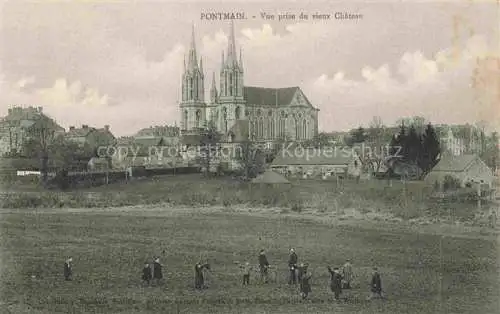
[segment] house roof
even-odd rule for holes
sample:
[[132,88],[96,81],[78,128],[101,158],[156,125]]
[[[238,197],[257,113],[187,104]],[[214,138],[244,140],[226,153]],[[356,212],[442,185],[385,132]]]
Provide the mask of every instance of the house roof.
[[272,163],[273,166],[298,165],[349,165],[353,157],[341,151],[336,151],[332,149],[323,149],[309,148],[299,149],[285,147],[275,158]]
[[70,138],[81,137],[86,137],[92,132],[96,130],[96,129],[92,127],[87,127],[89,128],[77,128],[68,130],[67,134],[66,132],[66,137],[72,137]]
[[182,143],[186,145],[200,145],[202,138],[202,136],[198,134],[184,134],[186,135],[182,135],[181,140]]
[[244,86],[244,99],[248,105],[267,105],[272,107],[277,106],[279,107],[288,106],[291,104],[293,99],[297,92],[301,93],[305,100],[306,105],[312,107],[311,103],[300,89],[299,87],[271,88]]
[[138,137],[134,138],[132,142],[134,145],[143,146],[157,146],[161,144],[162,138],[163,137],[151,136],[149,137]]
[[458,172],[465,171],[468,166],[475,160],[478,158],[476,155],[470,155],[452,156],[444,155],[438,163],[431,171],[454,172]]
[[266,184],[288,184],[290,183],[286,178],[279,174],[275,172],[268,170],[263,173],[259,175],[251,181],[251,183]]

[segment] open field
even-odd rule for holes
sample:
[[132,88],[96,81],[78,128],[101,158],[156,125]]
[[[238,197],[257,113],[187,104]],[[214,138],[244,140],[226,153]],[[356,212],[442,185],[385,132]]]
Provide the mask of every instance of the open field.
[[[1,214],[2,262],[2,300],[10,304],[13,313],[181,313],[488,313],[498,313],[500,308],[497,237],[493,234],[465,234],[455,237],[439,228],[433,232],[416,232],[399,225],[392,225],[381,222],[359,222],[328,223],[296,213],[249,213],[228,210],[164,208],[146,206],[141,208],[71,210],[67,209],[5,211]],[[300,303],[296,290],[285,285],[287,253],[289,246],[296,246],[300,261],[310,262],[314,277],[310,303]],[[348,302],[336,304],[329,301],[327,265],[341,265],[346,258],[353,258],[357,277],[356,288],[350,293]],[[235,261],[257,262],[256,256],[260,248],[265,248],[271,264],[279,266],[278,283],[258,285],[252,276],[250,288],[242,288]],[[161,254],[166,278],[166,286],[144,288],[139,284],[143,261],[155,254]],[[209,277],[209,289],[202,292],[193,291],[193,266],[202,255],[211,264],[213,272]],[[381,269],[383,285],[389,300],[366,301],[370,269],[374,264]],[[62,263],[69,254],[74,257],[75,281],[65,282],[62,277]]]

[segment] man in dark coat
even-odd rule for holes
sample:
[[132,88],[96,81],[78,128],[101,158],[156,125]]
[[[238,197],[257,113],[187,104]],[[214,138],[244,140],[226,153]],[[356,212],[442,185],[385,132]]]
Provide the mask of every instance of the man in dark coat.
[[159,257],[157,257],[154,259],[153,268],[153,280],[159,283],[161,282],[163,278],[162,267]]
[[261,279],[264,283],[268,283],[268,272],[269,264],[264,250],[261,250],[258,257],[260,271]]
[[64,266],[64,274],[65,280],[72,280],[72,272],[73,274],[72,267],[72,258],[70,257],[65,261]]
[[296,284],[297,282],[297,269],[298,257],[293,247],[291,250],[290,248],[290,253],[288,262],[289,272],[290,270],[289,284]]
[[150,284],[152,277],[152,270],[150,264],[147,262],[146,261],[143,270],[142,278],[143,282],[147,284],[148,285]]
[[308,273],[307,268],[303,270],[303,272],[300,283],[300,294],[301,292],[302,299],[306,299],[308,296],[310,292],[312,292],[310,281],[312,274]]
[[335,300],[339,300],[339,298],[342,292],[342,276],[340,273],[338,268],[336,267],[332,270],[328,265],[328,270],[331,276],[330,287],[334,295]]
[[195,289],[204,289],[205,287],[204,276],[203,272],[205,268],[208,269],[209,269],[209,265],[205,263],[205,264],[200,261],[195,266]]
[[377,268],[375,267],[374,266],[373,271],[371,283],[371,295],[370,299],[379,298],[383,298],[382,291],[382,287],[381,278]]

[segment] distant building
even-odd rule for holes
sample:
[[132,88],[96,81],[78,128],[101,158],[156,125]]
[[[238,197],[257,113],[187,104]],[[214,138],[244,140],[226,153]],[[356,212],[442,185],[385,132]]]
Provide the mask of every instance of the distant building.
[[430,184],[438,184],[442,186],[447,176],[451,176],[459,181],[461,186],[464,187],[469,183],[487,184],[491,189],[494,176],[492,170],[476,155],[465,155],[455,156],[445,155],[425,178],[425,181]]
[[316,177],[337,175],[338,176],[350,176],[354,177],[362,175],[361,170],[362,164],[360,159],[357,155],[350,152],[346,152],[324,149],[316,149],[310,148],[304,150],[303,154],[300,149],[291,149],[287,152],[283,151],[278,154],[269,167],[274,171],[285,175],[307,177]]
[[21,152],[24,144],[30,137],[34,136],[34,129],[43,127],[56,136],[64,134],[64,128],[57,124],[54,120],[43,113],[43,107],[32,107],[32,106],[25,108],[17,106],[8,109],[8,115],[4,117],[0,120],[0,153],[3,155],[10,152]]
[[87,125],[82,125],[82,128],[76,128],[73,126],[70,127],[68,131],[65,135],[65,139],[76,143],[80,146],[86,146],[92,149],[98,149],[99,147],[112,146],[116,144],[116,140],[113,134],[112,134],[108,125],[105,125],[104,128],[98,128],[90,127]]

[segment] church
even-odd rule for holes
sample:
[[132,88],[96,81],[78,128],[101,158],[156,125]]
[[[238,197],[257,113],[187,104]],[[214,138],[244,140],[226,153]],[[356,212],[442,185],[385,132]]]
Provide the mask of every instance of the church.
[[214,127],[223,137],[223,142],[240,142],[248,140],[259,143],[266,144],[284,140],[298,142],[312,139],[318,132],[318,109],[313,106],[298,86],[277,88],[246,86],[244,82],[244,69],[241,48],[238,55],[235,42],[234,25],[231,21],[226,54],[222,53],[218,83],[214,72],[211,78],[211,83],[208,102],[205,98],[205,77],[202,58],[198,58],[195,42],[195,33],[193,28],[190,48],[187,57],[184,61],[184,71],[182,77],[182,94],[180,106],[182,120],[181,129],[184,137],[195,136],[209,127]]

